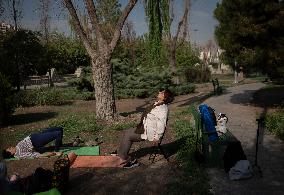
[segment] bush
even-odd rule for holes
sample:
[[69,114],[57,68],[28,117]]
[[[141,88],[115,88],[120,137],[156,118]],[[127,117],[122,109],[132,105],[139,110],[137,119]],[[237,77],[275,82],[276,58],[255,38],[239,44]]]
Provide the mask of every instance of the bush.
[[14,107],[13,96],[14,95],[12,87],[5,77],[5,76],[0,73],[0,124],[2,124],[13,111]]
[[176,95],[183,95],[187,94],[192,93],[195,91],[195,86],[192,84],[180,84],[182,85],[177,85],[173,87],[170,87],[170,90]]
[[94,90],[94,85],[91,77],[90,75],[88,76],[84,76],[79,78],[73,79],[68,80],[68,84],[71,86],[76,87],[76,89],[82,91],[86,91],[93,92]]
[[269,115],[266,116],[265,121],[265,125],[266,129],[277,136],[282,140],[284,140],[284,110],[280,111],[280,112]]
[[204,70],[200,68],[196,67],[192,67],[188,68],[184,70],[185,74],[186,81],[189,82],[193,82],[198,83],[207,82],[209,81],[211,77],[211,73],[210,73],[209,69],[204,69]]
[[150,72],[145,70],[136,76],[134,75],[130,75],[126,76],[122,74],[116,74],[115,79],[116,80],[115,85],[116,83],[115,93],[117,98],[143,98],[152,97],[156,95],[158,90],[162,88],[168,88],[176,95],[188,94],[189,93],[194,92],[195,88],[193,84],[185,83],[179,85],[175,85],[172,81],[170,74],[166,71],[160,72],[153,70]]
[[37,88],[32,90],[20,91],[20,92],[16,94],[16,98],[15,99],[17,106],[30,106],[49,105],[59,105],[64,103],[64,100],[61,94],[55,89],[57,88]]

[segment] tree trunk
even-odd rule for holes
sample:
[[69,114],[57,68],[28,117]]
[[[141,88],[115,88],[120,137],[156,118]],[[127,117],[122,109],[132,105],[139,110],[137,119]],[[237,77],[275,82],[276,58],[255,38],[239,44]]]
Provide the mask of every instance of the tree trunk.
[[177,74],[176,59],[176,48],[175,44],[171,44],[171,45],[169,49],[169,62],[171,70],[173,80],[174,84],[179,84],[180,82],[179,83],[179,78]]
[[114,95],[114,88],[112,74],[112,68],[110,64],[110,55],[108,56],[101,54],[94,60],[96,61],[92,60],[92,68],[94,84],[95,91],[96,105],[96,112],[97,118],[106,119],[106,120],[113,119],[116,112],[115,100]]

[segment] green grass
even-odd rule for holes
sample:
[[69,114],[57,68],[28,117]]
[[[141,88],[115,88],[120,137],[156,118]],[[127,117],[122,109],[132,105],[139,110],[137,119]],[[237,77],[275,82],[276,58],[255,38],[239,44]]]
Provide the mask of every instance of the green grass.
[[66,115],[62,118],[54,120],[48,124],[49,127],[58,126],[63,128],[64,129],[64,133],[65,141],[69,142],[73,140],[75,136],[80,134],[81,133],[86,132],[91,134],[95,134],[98,131],[102,130],[103,126],[98,124],[94,113],[73,113],[67,114],[66,112]]
[[137,125],[135,122],[125,122],[127,123],[123,123],[113,124],[109,126],[108,126],[106,130],[110,130],[121,131],[129,128],[134,127]]
[[[56,113],[56,115],[52,118],[38,121],[36,120],[27,124],[23,123],[19,125],[14,125],[10,124],[11,130],[3,131],[0,132],[1,133],[0,137],[1,145],[4,144],[4,146],[11,146],[16,144],[25,137],[30,134],[39,131],[44,128],[58,126],[63,127],[64,130],[63,143],[71,143],[78,134],[84,139],[92,139],[97,137],[100,133],[107,134],[109,132],[120,131],[132,127],[133,127],[137,124],[133,121],[129,122],[125,121],[112,124],[106,124],[102,125],[97,122],[96,115],[92,112],[72,112],[72,106],[68,105],[65,106],[60,106]],[[21,116],[24,117],[25,115]]]
[[272,114],[268,114],[265,118],[265,126],[268,131],[274,134],[282,140],[284,141],[284,109],[283,109],[278,112]]
[[176,119],[175,120],[172,127],[173,127],[175,134],[177,140],[183,140],[182,144],[177,154],[177,160],[180,165],[182,170],[182,174],[180,178],[179,178],[177,182],[171,184],[168,189],[168,194],[210,194],[209,189],[209,181],[207,173],[204,167],[196,163],[194,159],[195,143],[195,131],[190,123],[188,119],[190,113],[189,109],[186,109],[176,114],[172,117]]

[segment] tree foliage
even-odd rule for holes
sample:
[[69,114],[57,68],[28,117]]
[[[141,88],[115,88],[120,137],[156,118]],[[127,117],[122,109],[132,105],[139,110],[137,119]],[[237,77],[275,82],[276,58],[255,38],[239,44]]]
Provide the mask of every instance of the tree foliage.
[[223,56],[227,63],[233,64],[234,60],[237,60],[238,65],[243,66],[245,71],[248,72],[252,69],[255,68],[267,73],[272,77],[276,78],[283,77],[284,51],[284,10],[283,1],[273,0],[239,0],[233,1],[227,0],[223,0],[217,7],[214,13],[220,25],[216,28],[215,33],[217,40],[221,48],[225,50],[225,52]]
[[14,91],[11,85],[4,75],[0,72],[0,125],[4,123],[6,120],[8,116],[8,115],[12,113],[14,107],[13,100]]
[[148,52],[149,50],[149,55],[153,64],[157,64],[159,61],[160,54],[162,46],[162,39],[163,31],[168,32],[170,31],[169,16],[169,5],[167,0],[145,0],[145,8],[147,20],[149,28],[148,37],[149,35],[149,45]]
[[65,37],[64,35],[56,33],[52,33],[49,38],[49,42],[46,44],[42,43],[44,46],[45,51],[41,59],[41,63],[37,67],[38,74],[42,75],[46,73],[49,68],[55,68],[59,74],[73,74],[78,67],[82,66],[86,66],[90,65],[90,60],[81,41],[77,39],[73,39],[69,37]]
[[112,37],[115,25],[117,23],[118,19],[121,14],[121,9],[120,11],[121,6],[118,2],[117,0],[97,0],[96,3],[96,12],[102,28],[102,30],[106,37],[109,42],[111,38]]
[[41,44],[37,34],[31,31],[25,30],[20,30],[18,31],[14,31],[6,35],[1,44],[0,49],[1,50],[0,57],[0,68],[1,72],[5,75],[10,82],[11,82],[12,86],[16,86],[19,91],[21,83],[30,75],[35,72],[35,66],[39,61],[41,53],[42,55],[43,48]]

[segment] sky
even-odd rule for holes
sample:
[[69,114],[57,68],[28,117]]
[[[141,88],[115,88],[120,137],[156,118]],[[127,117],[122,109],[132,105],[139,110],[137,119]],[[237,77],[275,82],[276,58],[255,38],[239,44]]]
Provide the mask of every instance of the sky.
[[[205,43],[210,39],[214,40],[214,28],[218,23],[213,16],[213,12],[217,4],[218,0],[191,0],[190,19],[189,25],[190,31],[190,38],[192,43],[196,43],[197,45],[201,45]],[[21,27],[33,30],[40,30],[40,14],[38,8],[39,0],[23,0],[22,8],[22,12]],[[55,30],[59,32],[64,33],[69,36],[70,33],[70,27],[67,21],[67,13],[62,4],[61,0],[52,0],[51,15],[51,30]],[[143,5],[142,0],[139,0],[133,9],[128,18],[128,20],[132,21],[134,26],[135,31],[138,36],[147,33],[148,29],[145,17],[145,13]],[[172,31],[175,32],[176,28],[177,22],[181,17],[183,13],[183,0],[175,0],[174,8],[175,12],[175,20]],[[3,20],[6,22],[11,23],[11,18],[6,13]],[[128,0],[119,0],[123,8],[127,4]],[[6,10],[9,10],[8,6],[5,6]]]

